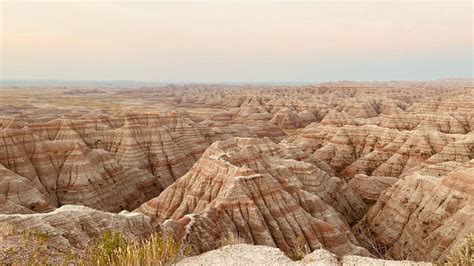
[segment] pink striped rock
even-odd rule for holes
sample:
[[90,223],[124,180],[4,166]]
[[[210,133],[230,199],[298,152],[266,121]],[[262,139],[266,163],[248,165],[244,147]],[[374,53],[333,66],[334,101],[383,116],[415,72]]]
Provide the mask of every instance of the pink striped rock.
[[[160,196],[144,204],[135,211],[151,217],[154,223],[163,224],[164,229],[171,228],[192,245],[194,252],[198,253],[210,250],[220,246],[221,242],[232,235],[237,235],[248,243],[278,247],[287,252],[295,245],[296,238],[300,240],[312,250],[323,247],[327,248],[338,254],[369,254],[359,247],[343,214],[337,211],[338,208],[345,209],[355,208],[350,213],[357,212],[357,208],[364,209],[362,201],[356,206],[356,194],[343,189],[343,181],[329,175],[311,164],[277,157],[283,152],[267,139],[243,139],[235,138],[227,141],[217,142],[208,148],[202,157],[190,171],[165,190]],[[348,194],[355,201],[351,203],[342,200]],[[335,195],[339,193],[340,201],[336,200]]]

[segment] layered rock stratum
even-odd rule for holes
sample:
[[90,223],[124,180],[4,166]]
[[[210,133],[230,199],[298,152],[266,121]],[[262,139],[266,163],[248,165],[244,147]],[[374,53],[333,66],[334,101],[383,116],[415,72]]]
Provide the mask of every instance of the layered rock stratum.
[[[1,87],[0,96],[0,221],[18,225],[19,231],[30,227],[53,237],[51,256],[61,253],[60,242],[73,250],[87,244],[107,229],[117,230],[131,237],[141,237],[155,230],[172,231],[176,239],[189,245],[193,255],[220,248],[235,236],[245,243],[278,248],[287,255],[300,245],[312,252],[324,249],[334,253],[340,265],[350,255],[369,256],[393,260],[442,261],[474,230],[474,132],[474,88],[472,79],[444,79],[424,82],[355,82],[345,81],[302,86],[206,84],[94,87],[75,85],[68,87]],[[133,212],[118,214],[122,209]]]
[[[6,203],[5,212],[14,212],[21,208],[36,211],[46,211],[67,204],[76,204],[89,206],[98,209],[108,211],[132,210],[146,200],[156,196],[190,168],[214,138],[226,138],[225,134],[217,134],[188,121],[176,113],[164,114],[124,112],[115,118],[98,114],[88,114],[76,119],[57,119],[46,122],[36,122],[12,121],[1,131],[0,154],[0,169],[8,179],[2,180]],[[27,190],[32,192],[23,195]],[[21,191],[18,186],[24,187]]]
[[198,252],[208,251],[217,247],[227,237],[236,235],[248,242],[253,244],[275,246],[288,252],[295,245],[294,240],[299,239],[313,250],[324,247],[338,254],[368,254],[364,249],[359,249],[344,215],[353,221],[364,208],[364,203],[338,178],[328,174],[313,164],[281,158],[283,151],[275,144],[268,139],[251,139],[235,138],[226,141],[216,142],[210,146],[191,170],[172,185],[158,197],[142,205],[137,211],[149,216],[157,223],[168,227],[176,227],[186,235],[185,237]]

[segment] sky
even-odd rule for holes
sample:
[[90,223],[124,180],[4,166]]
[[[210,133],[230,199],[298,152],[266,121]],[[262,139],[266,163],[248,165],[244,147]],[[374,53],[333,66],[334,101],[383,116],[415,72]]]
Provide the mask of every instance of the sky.
[[473,5],[471,1],[422,2],[404,1],[333,1],[272,3],[268,2],[180,2],[139,2],[95,1],[43,2],[1,1],[1,79],[105,80],[131,80],[173,82],[313,82],[343,80],[424,80],[448,77],[473,77]]

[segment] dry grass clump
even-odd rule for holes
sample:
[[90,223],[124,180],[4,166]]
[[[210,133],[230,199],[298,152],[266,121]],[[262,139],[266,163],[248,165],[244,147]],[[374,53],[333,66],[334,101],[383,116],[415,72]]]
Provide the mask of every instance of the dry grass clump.
[[129,265],[133,266],[160,265],[169,265],[175,262],[183,256],[187,252],[181,243],[175,241],[171,235],[165,236],[159,233],[155,233],[145,240],[139,241],[128,241],[122,237],[120,233],[113,233],[107,230],[100,241],[93,245],[89,253],[91,255],[86,257],[83,261],[83,265]]
[[453,251],[451,253],[447,258],[446,264],[449,265],[474,265],[474,233],[470,233],[467,237],[463,244],[461,245]]
[[142,240],[132,240],[125,238],[120,232],[105,231],[99,239],[94,243],[84,252],[78,252],[72,248],[66,253],[59,253],[53,249],[46,233],[35,230],[26,230],[19,233],[13,225],[1,223],[0,226],[0,265],[81,265],[85,266],[120,265],[142,266],[155,265],[169,265],[175,262],[183,256],[187,255],[185,247],[179,242],[175,241],[172,235],[165,236],[160,233],[154,233],[147,238]]
[[96,265],[107,265],[115,260],[117,251],[126,248],[129,241],[124,238],[119,232],[112,232],[107,230],[103,234],[101,239],[100,239],[93,245],[91,247],[86,254],[85,261],[90,260],[89,263]]
[[12,224],[6,223],[0,223],[0,263],[2,263],[2,265],[5,260],[7,260],[12,256],[15,251],[15,249],[11,247],[7,247],[5,244],[7,238],[15,234],[16,233],[16,229],[15,228]]
[[1,242],[7,237],[15,234],[16,232],[14,225],[13,225],[9,223],[3,222],[5,223],[0,223],[0,242]]
[[246,243],[245,239],[241,238],[238,234],[231,234],[225,238],[221,240],[220,246],[234,245],[239,244],[244,244]]
[[300,237],[293,241],[293,246],[291,250],[286,255],[291,259],[295,261],[298,261],[302,259],[308,254],[310,253],[310,250],[306,243],[306,242],[303,237]]

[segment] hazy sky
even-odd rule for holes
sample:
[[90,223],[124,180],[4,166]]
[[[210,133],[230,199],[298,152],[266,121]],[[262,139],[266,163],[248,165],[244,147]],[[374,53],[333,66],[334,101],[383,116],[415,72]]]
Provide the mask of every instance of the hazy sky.
[[473,77],[473,7],[471,2],[378,2],[370,1],[291,3],[262,3],[236,2],[217,3],[109,2],[95,3],[86,1],[21,3],[17,1],[1,2],[1,73],[3,79],[139,80],[201,82],[239,81],[246,82],[278,81],[299,82],[338,80],[365,80],[434,79],[444,77]]

